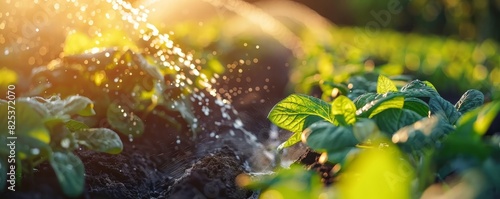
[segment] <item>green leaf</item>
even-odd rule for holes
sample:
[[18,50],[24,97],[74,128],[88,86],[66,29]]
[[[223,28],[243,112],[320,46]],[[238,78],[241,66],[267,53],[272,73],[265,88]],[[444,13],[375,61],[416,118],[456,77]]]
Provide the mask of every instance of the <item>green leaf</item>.
[[375,73],[366,73],[362,75],[357,75],[350,78],[349,79],[348,83],[353,85],[352,90],[363,90],[366,92],[376,92],[377,88],[377,84],[376,83],[379,77],[379,75]]
[[476,108],[481,106],[484,102],[484,97],[483,93],[479,91],[474,89],[470,89],[463,94],[460,99],[455,105],[454,107],[462,114]]
[[385,147],[377,147],[361,150],[352,161],[350,161],[343,171],[342,176],[338,182],[335,182],[335,187],[340,195],[334,195],[340,198],[354,198],[358,199],[365,198],[388,199],[405,198],[412,198],[412,185],[415,181],[415,175],[413,167],[406,160],[405,154],[400,151],[397,147],[385,140],[381,139],[373,140],[383,145]]
[[76,197],[82,194],[84,187],[84,166],[80,159],[71,152],[63,152],[55,151],[50,158],[50,163],[55,172],[59,182],[65,195],[72,197]]
[[64,100],[64,106],[62,110],[64,114],[72,115],[77,114],[83,116],[90,116],[95,115],[95,111],[93,109],[93,104],[91,100],[89,98],[81,96],[70,96]]
[[343,125],[350,125],[355,123],[356,121],[356,107],[355,105],[350,99],[343,95],[341,95],[336,98],[332,103],[332,115],[334,116],[335,120],[340,122],[341,124],[344,123]]
[[363,142],[367,140],[369,138],[380,132],[377,125],[376,124],[372,119],[360,118],[353,126],[353,133],[356,138],[359,142]]
[[460,118],[461,114],[455,108],[452,104],[441,97],[439,96],[435,96],[430,99],[429,104],[429,108],[432,114],[440,114],[444,116],[449,124],[455,124],[458,119]]
[[133,112],[129,111],[125,106],[116,104],[117,103],[112,103],[108,106],[107,113],[107,120],[111,126],[119,132],[125,135],[129,135],[136,136],[141,135],[144,131],[144,124],[142,120]]
[[404,105],[404,97],[400,96],[397,96],[392,99],[384,101],[380,103],[375,102],[375,104],[378,104],[378,106],[370,113],[369,118],[371,118],[380,113],[386,110],[391,109],[402,109]]
[[428,81],[423,81],[423,82],[427,87],[431,88],[436,91],[437,91],[437,90],[433,84]]
[[84,123],[74,120],[69,120],[69,121],[65,123],[65,127],[67,128],[72,132],[78,131],[81,130],[87,129],[91,128]]
[[16,101],[29,104],[29,106],[35,110],[42,118],[44,118],[52,116],[52,115],[49,110],[44,103],[45,101],[45,99],[40,97],[30,97],[26,98],[20,98]]
[[429,114],[430,108],[429,110],[429,105],[422,100],[417,98],[411,97],[407,98],[405,98],[404,103],[403,109],[405,109],[413,111],[424,117],[427,117]]
[[[30,137],[34,139],[38,140],[46,144],[50,143],[50,134],[43,122],[42,117],[37,110],[31,107],[31,103],[21,99],[15,102],[17,103],[11,107],[10,111],[14,111],[12,108],[15,108],[15,124],[16,127],[14,131],[15,135],[18,136]],[[9,106],[5,105],[0,105],[0,110],[2,114],[0,114],[0,121],[2,125],[7,125],[9,120],[8,119],[9,114],[7,114],[9,110]],[[0,128],[0,135],[9,136],[10,132],[8,128]],[[12,114],[9,115],[12,116]]]
[[284,142],[278,146],[277,150],[280,151],[295,144],[300,142],[301,140],[301,133],[295,133]]
[[268,119],[273,123],[279,127],[290,131],[295,133],[299,133],[303,131],[307,126],[317,121],[324,120],[334,123],[330,117],[331,111],[331,105],[317,98],[309,96],[296,94],[292,94],[283,100],[279,102],[273,107],[268,116]]
[[407,97],[413,97],[417,98],[426,97],[430,98],[431,97],[439,96],[439,94],[433,87],[429,87],[426,83],[419,80],[415,80],[402,87],[400,91],[403,92],[404,96]]
[[86,147],[95,151],[104,152],[111,154],[116,154],[120,153],[123,149],[123,144],[121,140],[117,134],[113,131],[109,129],[105,128],[93,128],[89,129],[84,129],[74,132],[78,143]]
[[[353,89],[351,90],[349,91],[351,92],[348,92],[347,96],[354,101],[359,98],[363,95],[367,94],[367,91],[359,89]],[[357,104],[355,103],[357,108],[359,108]],[[372,94],[376,95],[377,94],[371,93],[368,94]]]
[[366,105],[368,103],[376,99],[379,95],[375,93],[365,93],[359,96],[355,99],[353,101],[356,106],[357,109],[359,109]]
[[483,106],[472,111],[467,112],[458,120],[457,125],[457,131],[461,133],[467,133],[474,132],[480,135],[484,135],[490,126],[492,122],[500,110],[500,101],[494,101]]
[[379,94],[383,94],[389,92],[394,92],[398,91],[398,90],[394,83],[388,78],[382,75],[379,75],[377,83],[377,93]]
[[340,150],[340,151],[329,153],[327,151],[327,161],[331,163],[339,163],[343,165],[346,163],[346,158],[348,161],[349,157],[353,156],[359,152],[361,150],[355,147],[348,147],[346,148]]
[[373,118],[381,131],[391,135],[399,129],[403,127],[414,123],[422,118],[423,117],[413,111],[404,109],[396,109],[392,108],[390,109],[384,110],[384,111],[374,117]]
[[348,126],[335,126],[331,123],[325,122],[317,122],[308,127],[310,131],[309,135],[305,135],[307,145],[316,151],[326,151],[330,153],[336,152],[348,147],[354,147],[358,144],[358,140],[354,136],[352,127]]
[[408,151],[421,150],[428,147],[435,147],[444,135],[448,134],[454,130],[453,126],[445,122],[441,117],[437,116],[430,116],[432,117],[422,119],[412,124],[413,125],[406,126],[400,129],[392,135],[392,141],[397,144],[401,146],[403,150]]
[[356,111],[356,115],[360,117],[366,117],[371,118],[385,110],[393,108],[398,109],[402,109],[404,105],[404,98],[401,93],[397,92],[391,92],[389,93],[381,94],[377,95],[373,101],[368,102],[361,108]]
[[48,99],[37,98],[38,101],[42,101],[47,108],[50,112],[52,116],[71,116],[77,114],[84,116],[88,116],[95,115],[95,111],[93,109],[93,103],[89,98],[81,96],[75,95],[77,96],[68,96],[65,100],[61,100],[58,96],[54,96]]
[[[47,129],[51,132],[56,132],[60,130],[57,128],[59,128],[64,125],[65,122],[66,121],[58,117],[49,117],[51,118],[46,118],[44,121],[44,123]],[[58,134],[62,134],[59,132],[58,132]]]

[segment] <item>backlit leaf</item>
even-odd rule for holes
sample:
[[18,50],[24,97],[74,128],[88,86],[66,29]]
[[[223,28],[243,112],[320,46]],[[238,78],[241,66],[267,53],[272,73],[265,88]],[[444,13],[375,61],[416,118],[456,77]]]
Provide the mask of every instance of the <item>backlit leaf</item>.
[[398,90],[394,83],[388,78],[382,75],[379,75],[377,83],[377,93],[379,94],[383,94],[389,92],[394,92],[398,91]]
[[366,117],[371,118],[376,115],[385,110],[393,108],[398,109],[402,109],[404,105],[404,98],[401,93],[397,92],[389,92],[391,93],[381,94],[375,96],[374,100],[366,103],[365,104],[364,106],[356,111],[356,115],[360,116],[361,117]]
[[423,83],[434,90],[436,90],[437,92],[437,90],[431,82],[427,81],[423,81]]
[[360,152],[344,171],[340,180],[336,185],[339,191],[339,197],[347,199],[356,199],[369,197],[376,199],[399,198],[403,199],[407,198],[411,198],[412,191],[412,182],[415,176],[415,172],[410,164],[404,159],[404,155],[394,146],[389,143],[389,147],[382,150],[377,148],[373,149],[367,149]]
[[278,146],[277,150],[279,151],[283,149],[291,146],[295,144],[300,142],[301,140],[301,133],[292,133],[294,134],[290,137],[284,142]]
[[332,115],[335,117],[336,121],[350,125],[356,122],[356,107],[355,105],[350,99],[343,95],[339,95],[332,103],[332,107],[331,109],[332,111]]
[[494,119],[500,110],[500,101],[494,101],[472,111],[466,113],[458,120],[457,125],[457,131],[466,133],[467,132],[474,132],[482,136],[487,131],[491,124]]
[[279,127],[290,131],[296,133],[300,133],[309,125],[317,121],[324,120],[331,122],[334,121],[330,118],[331,110],[331,105],[317,98],[304,95],[294,94],[289,96],[275,105],[269,114],[268,117],[269,120]]
[[369,118],[371,118],[385,110],[390,109],[402,109],[404,105],[404,97],[400,96],[398,96],[386,101],[384,101],[381,103],[370,113]]

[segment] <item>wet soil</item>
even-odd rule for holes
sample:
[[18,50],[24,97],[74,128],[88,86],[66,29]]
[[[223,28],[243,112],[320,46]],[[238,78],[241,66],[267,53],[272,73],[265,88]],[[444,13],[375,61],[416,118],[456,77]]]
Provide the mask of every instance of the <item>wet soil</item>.
[[[131,143],[125,143],[123,152],[117,155],[112,155],[85,150],[77,150],[76,154],[80,157],[85,167],[85,192],[80,198],[84,199],[89,198],[123,199],[131,198],[247,198],[252,195],[251,191],[241,189],[234,182],[236,176],[247,171],[244,167],[244,160],[235,154],[231,148],[223,147],[209,151],[207,155],[200,157],[194,156],[193,148],[186,144],[184,149],[173,150],[167,133],[160,131],[152,131],[149,135],[135,140]],[[25,177],[22,184],[16,192],[7,191],[0,194],[0,198],[53,199],[66,198],[61,189],[52,168],[47,164],[41,164],[32,176]],[[164,129],[168,131],[173,129]]]
[[307,149],[305,153],[297,159],[295,163],[298,164],[304,165],[304,166],[307,170],[311,170],[317,172],[321,178],[321,182],[325,184],[325,185],[329,185],[333,183],[335,179],[334,172],[334,165],[330,163],[319,163],[319,159],[321,155],[320,153],[315,152],[310,149]]

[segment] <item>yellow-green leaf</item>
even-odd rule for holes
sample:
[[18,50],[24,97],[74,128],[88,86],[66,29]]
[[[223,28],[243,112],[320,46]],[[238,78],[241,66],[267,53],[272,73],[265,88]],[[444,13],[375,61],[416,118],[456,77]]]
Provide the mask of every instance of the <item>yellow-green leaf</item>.
[[16,72],[7,68],[3,67],[1,68],[0,69],[0,76],[3,78],[0,78],[0,86],[4,87],[5,89],[9,84],[13,84],[17,82],[18,77]]
[[[373,149],[367,149],[361,152],[349,165],[341,176],[340,181],[336,184],[340,193],[339,198],[348,199],[357,199],[369,197],[375,199],[397,198],[402,199],[411,198],[411,193],[412,181],[415,175],[412,167],[404,158],[403,154],[394,145],[389,144],[387,148],[381,149],[377,148]],[[383,141],[380,143],[388,143],[388,141]]]
[[344,122],[350,125],[355,123],[356,121],[356,110],[357,110],[355,105],[348,97],[341,95],[336,98],[332,103],[332,112],[331,112],[334,117],[339,122]]
[[402,96],[396,96],[394,98],[383,102],[372,111],[369,117],[370,118],[371,118],[376,115],[385,110],[392,108],[398,109],[402,109],[404,105],[404,97]]
[[379,75],[377,85],[377,93],[380,94],[386,93],[392,91],[398,91],[397,87],[395,85],[390,79],[382,75]]

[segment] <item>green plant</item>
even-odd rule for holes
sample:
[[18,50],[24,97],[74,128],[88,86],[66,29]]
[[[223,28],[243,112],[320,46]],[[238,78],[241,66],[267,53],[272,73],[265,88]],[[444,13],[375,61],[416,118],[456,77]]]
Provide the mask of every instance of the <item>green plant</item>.
[[[306,54],[305,61],[300,60],[292,70],[291,79],[294,91],[301,93],[310,93],[314,86],[321,86],[323,82],[331,82],[339,84],[346,81],[352,76],[373,72],[389,75],[411,74],[413,77],[422,78],[435,83],[436,88],[442,91],[464,92],[471,87],[476,88],[481,91],[490,99],[498,99],[499,93],[499,81],[497,77],[500,71],[498,59],[499,44],[492,40],[486,40],[479,42],[460,41],[455,39],[435,36],[426,36],[412,33],[404,34],[389,30],[383,30],[376,34],[366,35],[359,31],[364,28],[348,27],[334,27],[329,31],[332,38],[331,42],[324,42],[305,29],[301,37],[304,42],[309,44],[305,50]],[[443,81],[444,77],[453,81]]]
[[[74,197],[79,195],[83,192],[84,184],[84,167],[81,160],[72,152],[82,146],[91,150],[113,154],[117,154],[121,152],[123,148],[122,141],[114,131],[106,128],[90,128],[82,122],[74,119],[77,116],[90,116],[95,114],[92,101],[86,97],[80,96],[70,96],[63,100],[56,96],[47,99],[39,97],[19,98],[13,104],[0,99],[0,111],[6,113],[14,108],[15,114],[15,125],[14,134],[9,134],[9,129],[3,127],[0,131],[0,139],[2,143],[11,143],[9,136],[15,136],[15,159],[10,164],[15,164],[19,183],[22,173],[31,173],[35,167],[48,160],[57,175],[57,178],[64,192],[67,196]],[[9,152],[4,146],[0,151],[0,171],[2,179],[6,179],[7,168],[12,168],[6,162]],[[0,123],[7,124],[8,119],[7,114],[0,114]],[[7,181],[1,180],[0,187],[4,189]]]
[[[27,96],[48,95],[55,95],[68,96],[76,93],[87,96],[95,101],[96,109],[100,111],[96,116],[87,120],[89,126],[101,126],[106,125],[127,136],[131,139],[143,134],[145,125],[143,119],[152,113],[163,119],[168,123],[178,128],[184,128],[183,123],[188,123],[195,132],[195,118],[191,111],[186,111],[192,108],[187,86],[178,86],[180,75],[173,67],[168,67],[161,61],[151,49],[146,53],[140,51],[141,47],[137,45],[121,31],[113,31],[109,33],[105,31],[102,37],[89,38],[86,34],[76,32],[69,35],[66,39],[63,56],[50,62],[49,64],[33,69],[30,79],[32,89],[23,94]],[[73,87],[68,87],[65,82],[78,81]],[[87,41],[84,45],[80,45],[80,41]],[[104,117],[106,124],[100,123]],[[184,78],[189,77],[189,74],[185,74]],[[184,119],[180,122],[179,115]]]
[[[387,197],[407,198],[420,196],[434,181],[436,175],[442,182],[449,175],[461,175],[472,168],[483,174],[487,174],[500,166],[498,159],[498,137],[481,137],[486,131],[500,108],[500,102],[493,102],[483,106],[484,98],[483,94],[476,90],[468,90],[455,105],[443,99],[429,82],[414,80],[398,89],[389,78],[379,75],[377,79],[376,92],[370,92],[355,96],[351,99],[344,95],[333,95],[334,99],[331,103],[306,95],[293,94],[276,104],[267,117],[276,125],[294,133],[289,139],[279,146],[280,150],[302,141],[313,150],[322,154],[319,163],[329,162],[338,165],[335,174],[340,180],[336,188],[340,195],[349,198],[356,197],[360,189],[364,189],[366,193],[377,194],[380,198]],[[493,196],[487,190],[500,187],[500,180],[493,177],[485,180],[485,186],[471,188],[475,194],[483,196]],[[261,188],[270,189],[280,182],[279,177],[261,184]],[[397,185],[397,191],[388,189]],[[373,184],[362,184],[367,181]],[[333,93],[346,94],[339,91]]]

